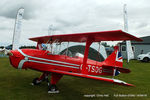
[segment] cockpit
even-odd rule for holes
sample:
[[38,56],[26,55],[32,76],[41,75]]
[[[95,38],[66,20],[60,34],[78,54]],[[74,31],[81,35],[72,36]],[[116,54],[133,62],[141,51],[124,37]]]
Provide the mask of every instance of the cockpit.
[[[64,55],[75,58],[82,57],[84,57],[85,46],[83,45],[79,45],[79,43],[77,44],[71,44],[71,42],[69,47],[69,43],[54,43],[52,44],[43,44],[42,46],[42,50],[51,51],[47,54],[50,55]],[[94,48],[90,47],[89,52],[88,58],[93,60],[100,61],[104,61],[105,58],[104,58],[102,54],[101,55],[99,51]]]

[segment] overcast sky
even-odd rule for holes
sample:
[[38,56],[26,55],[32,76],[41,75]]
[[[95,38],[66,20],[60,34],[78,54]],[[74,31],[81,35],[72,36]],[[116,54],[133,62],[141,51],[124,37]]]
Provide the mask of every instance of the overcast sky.
[[0,45],[4,45],[11,44],[12,42],[14,25],[15,21],[15,18],[17,11],[20,7],[24,7],[25,10],[24,15],[24,19],[22,25],[21,39],[20,44],[29,45],[35,45],[35,43],[29,40],[27,38],[39,36],[48,35],[48,27],[53,24],[53,30],[54,30],[53,34],[65,34],[81,32],[103,31],[108,30],[115,30],[122,29],[123,31],[123,4],[127,4],[128,15],[129,33],[138,37],[149,36],[150,36],[150,0],[1,0],[0,5],[1,9],[0,10]]

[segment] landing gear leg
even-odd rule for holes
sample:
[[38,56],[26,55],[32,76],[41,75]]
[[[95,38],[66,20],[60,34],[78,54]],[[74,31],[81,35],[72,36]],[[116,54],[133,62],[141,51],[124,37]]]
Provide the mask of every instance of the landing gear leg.
[[48,78],[49,72],[43,72],[43,74],[38,78],[33,79],[32,83],[30,84],[35,85],[39,85],[41,82],[46,81],[48,84],[49,86],[49,82]]
[[56,83],[60,80],[63,75],[61,74],[52,73],[51,75],[51,79],[50,84],[48,89],[48,93],[59,93],[59,91],[56,85]]

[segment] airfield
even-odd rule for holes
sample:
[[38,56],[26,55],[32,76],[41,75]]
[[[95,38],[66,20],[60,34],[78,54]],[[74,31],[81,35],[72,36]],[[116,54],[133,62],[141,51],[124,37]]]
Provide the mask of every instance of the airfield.
[[107,100],[150,100],[150,62],[148,63],[143,63],[136,60],[131,60],[129,64],[127,64],[125,60],[123,65],[127,68],[130,68],[132,72],[129,74],[119,74],[121,75],[114,77],[116,78],[135,85],[137,87],[129,87],[116,85],[105,82],[94,80],[75,77],[65,75],[60,81],[57,85],[60,90],[60,94],[48,94],[47,91],[48,90],[47,83],[45,82],[37,86],[33,86],[29,84],[32,82],[33,78],[38,77],[42,74],[41,73],[36,71],[30,70],[19,70],[15,69],[10,65],[9,60],[6,56],[5,58],[0,58],[0,100],[102,100],[100,99]]

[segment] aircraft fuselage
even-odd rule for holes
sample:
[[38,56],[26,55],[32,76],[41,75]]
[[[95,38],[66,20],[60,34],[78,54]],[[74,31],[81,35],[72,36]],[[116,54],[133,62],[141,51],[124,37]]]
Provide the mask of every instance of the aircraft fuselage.
[[[16,50],[12,50],[13,56],[10,56],[10,61],[13,67],[17,68],[18,69],[32,69],[44,72],[48,72],[52,70],[59,70],[64,71],[77,73],[81,73],[83,63],[83,59],[84,58],[75,56],[76,57],[71,57],[64,55],[57,55],[51,54],[51,52],[45,50],[31,49],[20,49]],[[111,75],[112,77],[113,72],[112,68],[111,70],[102,68],[103,62],[100,62],[88,59],[87,62],[86,68],[88,71],[88,73],[86,74],[93,75]]]

